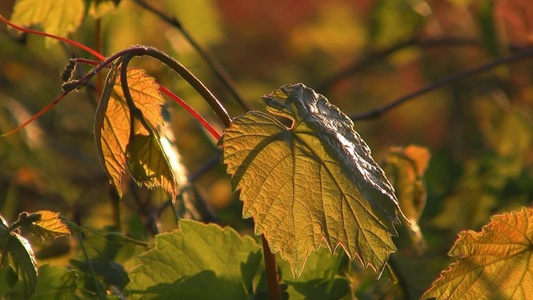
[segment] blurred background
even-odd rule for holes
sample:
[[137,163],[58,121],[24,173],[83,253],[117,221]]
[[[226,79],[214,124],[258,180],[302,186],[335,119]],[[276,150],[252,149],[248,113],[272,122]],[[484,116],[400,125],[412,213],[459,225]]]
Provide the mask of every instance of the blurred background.
[[[151,8],[180,23],[182,27],[232,78],[231,83],[248,108],[265,111],[259,98],[284,84],[301,82],[323,94],[346,114],[354,117],[355,128],[370,147],[377,162],[382,162],[390,147],[414,144],[428,149],[432,156],[424,177],[428,200],[419,222],[428,244],[428,250],[421,258],[399,244],[402,269],[411,276],[413,295],[425,290],[449,262],[446,254],[461,229],[479,230],[495,214],[531,205],[533,198],[533,54],[451,82],[376,116],[362,119],[361,114],[387,104],[449,76],[533,49],[533,6],[529,0],[342,0],[246,1],[226,0],[148,1]],[[15,221],[19,212],[46,209],[60,212],[72,221],[98,229],[110,226],[130,228],[135,224],[145,224],[148,231],[167,231],[176,227],[176,216],[194,216],[231,225],[243,232],[251,233],[251,220],[241,220],[241,203],[232,191],[224,166],[217,162],[217,144],[185,110],[169,100],[167,119],[188,174],[195,178],[189,191],[196,200],[192,205],[210,209],[210,213],[191,213],[191,206],[178,204],[174,211],[164,205],[168,197],[161,191],[148,191],[130,183],[123,200],[116,206],[110,196],[108,182],[95,151],[93,125],[97,98],[94,85],[69,95],[50,111],[18,133],[0,139],[0,212],[6,220]],[[169,54],[186,66],[221,100],[233,117],[246,112],[179,29],[136,1],[85,1],[83,16],[68,37],[98,50],[106,56],[136,44],[153,46]],[[0,132],[4,133],[16,127],[55,99],[61,92],[61,73],[70,56],[92,58],[80,50],[35,36],[22,35],[1,25],[0,30]],[[156,61],[142,58],[133,62],[192,106],[221,131],[222,126],[208,106],[182,79]],[[68,258],[72,248],[67,240],[60,251],[56,241],[51,255],[42,255],[42,261]],[[0,14],[9,19],[13,12],[14,1],[1,1]],[[363,274],[359,279],[360,295],[379,292],[365,290]],[[89,67],[79,66],[77,76],[89,71]],[[122,224],[115,224],[117,212]]]

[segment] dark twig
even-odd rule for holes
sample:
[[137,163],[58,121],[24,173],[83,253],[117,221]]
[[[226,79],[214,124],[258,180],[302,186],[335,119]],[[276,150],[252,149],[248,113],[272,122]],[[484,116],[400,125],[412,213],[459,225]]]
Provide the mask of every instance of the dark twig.
[[516,53],[510,56],[494,60],[488,63],[469,69],[462,71],[440,79],[421,89],[406,95],[393,101],[388,104],[376,109],[371,110],[366,112],[350,116],[353,121],[359,120],[372,119],[380,117],[384,113],[392,109],[409,100],[450,83],[487,71],[497,66],[513,62],[527,57],[533,55],[533,47]]
[[[355,73],[362,71],[371,65],[400,50],[413,46],[422,48],[437,47],[466,46],[481,46],[482,42],[476,39],[456,37],[432,38],[423,38],[413,37],[413,38],[403,41],[388,48],[371,52],[349,66],[323,81],[323,82],[317,85],[317,91],[323,93],[327,93],[333,85],[351,76]],[[524,49],[513,45],[509,45],[510,50],[516,51]]]
[[180,31],[185,38],[200,55],[214,72],[219,79],[242,108],[249,112],[250,109],[236,89],[232,78],[218,62],[215,58],[202,48],[183,26],[180,21],[173,17],[168,16],[141,0],[134,0],[135,3],[156,15],[161,19]]

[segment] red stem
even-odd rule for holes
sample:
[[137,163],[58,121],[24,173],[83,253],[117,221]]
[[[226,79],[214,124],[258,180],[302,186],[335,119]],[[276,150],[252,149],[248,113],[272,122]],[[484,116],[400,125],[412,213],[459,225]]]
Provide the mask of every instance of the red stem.
[[[64,37],[62,37],[47,33],[22,27],[10,22],[1,15],[0,16],[0,21],[17,30],[36,35],[52,38],[64,42],[88,52],[102,61],[106,60],[106,57],[93,49],[82,44]],[[185,109],[205,127],[210,133],[214,137],[219,140],[221,136],[206,120],[184,101],[165,87],[159,86],[160,91],[168,96]],[[64,92],[51,103],[44,108],[21,125],[7,133],[0,135],[3,137],[16,132],[22,129],[27,125],[48,111],[67,95],[68,93]],[[75,61],[92,65],[99,65],[97,61],[81,58],[79,58]]]
[[62,94],[57,97],[54,101],[49,104],[40,111],[34,115],[29,119],[20,125],[16,128],[6,133],[0,135],[0,137],[4,137],[17,132],[19,131],[32,122],[48,111],[60,101],[68,94],[67,92],[63,92]]

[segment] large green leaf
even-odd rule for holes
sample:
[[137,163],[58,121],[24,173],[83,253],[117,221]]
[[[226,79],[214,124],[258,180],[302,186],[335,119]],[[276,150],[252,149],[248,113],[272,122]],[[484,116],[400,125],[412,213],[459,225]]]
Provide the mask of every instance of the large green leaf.
[[369,265],[380,274],[390,254],[396,249],[390,236],[397,234],[394,227],[399,209],[393,189],[383,172],[370,155],[370,149],[354,130],[352,121],[336,107],[329,103],[326,98],[301,84],[286,85],[263,98],[269,112],[289,119],[294,123],[288,128],[269,114],[253,111],[234,119],[222,138],[223,150],[223,160],[227,165],[227,170],[232,176],[233,189],[241,189],[244,218],[254,217],[256,234],[264,234],[274,252],[280,251],[281,256],[290,262],[293,275],[300,276],[310,252],[318,250],[323,239],[331,250],[340,245],[352,259],[357,256],[365,266]]
[[141,265],[132,270],[130,274],[131,283],[126,287],[132,295],[132,299],[244,299],[253,292],[253,279],[260,266],[262,259],[260,247],[249,237],[242,238],[231,228],[221,228],[215,224],[207,225],[191,220],[180,220],[178,230],[157,235],[155,239],[155,248],[140,256]]
[[311,253],[301,276],[297,280],[293,280],[291,273],[289,264],[282,260],[278,262],[281,272],[282,279],[280,283],[288,285],[287,292],[290,300],[299,299],[318,299],[322,300],[331,299],[351,299],[350,280],[341,271],[346,270],[349,262],[345,254],[338,251],[333,256],[327,248],[321,247],[319,251]]
[[530,299],[533,294],[533,208],[524,208],[517,212],[501,214],[493,217],[490,223],[482,228],[482,232],[466,231],[461,232],[448,255],[457,258],[456,262],[450,265],[449,269],[442,272],[440,277],[434,282],[432,287],[423,295],[422,299],[434,298],[445,299]]
[[77,288],[77,276],[75,271],[66,269],[66,268],[55,266],[45,265],[39,268],[39,274],[35,293],[31,298],[31,300],[43,299],[44,300],[48,299],[63,300],[79,299],[75,292]]
[[[41,25],[44,31],[48,33],[60,36],[65,36],[69,33],[74,31],[81,23],[84,12],[84,4],[83,0],[17,0],[15,4],[13,15],[10,21],[22,26],[28,26],[36,24]],[[58,41],[54,39],[46,39],[47,46]]]

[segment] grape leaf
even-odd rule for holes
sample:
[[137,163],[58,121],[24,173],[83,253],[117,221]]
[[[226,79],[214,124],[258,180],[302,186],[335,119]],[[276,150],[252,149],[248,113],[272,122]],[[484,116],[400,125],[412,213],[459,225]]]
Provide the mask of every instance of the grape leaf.
[[491,218],[491,222],[483,227],[481,232],[465,231],[459,233],[459,237],[447,254],[458,259],[455,263],[451,264],[449,269],[442,272],[439,278],[434,282],[432,287],[421,297],[425,299],[433,297],[441,299],[526,299],[533,294],[533,208],[524,208],[520,211],[498,215]]
[[278,263],[281,273],[282,278],[281,283],[288,285],[287,292],[290,300],[297,299],[318,299],[322,300],[329,299],[350,299],[351,292],[350,281],[347,277],[339,274],[339,270],[347,269],[349,262],[346,256],[342,253],[337,252],[333,256],[326,247],[322,247],[316,252],[311,253],[301,276],[296,280],[291,280],[290,276],[283,276],[291,272],[289,264],[281,259]]
[[[83,0],[17,0],[14,7],[14,11],[12,16],[11,21],[21,26],[28,26],[36,24],[41,25],[44,31],[50,34],[61,36],[65,36],[69,33],[74,31],[80,26],[84,12],[84,4]],[[52,45],[58,42],[56,39],[46,39],[46,45]]]
[[31,300],[44,299],[55,299],[59,300],[64,299],[66,300],[79,299],[75,292],[77,288],[77,279],[78,277],[74,271],[62,267],[46,265],[44,265],[39,268],[39,274],[35,293],[31,298]]
[[56,213],[51,211],[44,210],[32,213],[40,215],[39,220],[34,222],[29,226],[25,226],[24,228],[27,229],[42,240],[61,237],[66,235],[70,235],[70,231],[66,225],[62,221],[59,217],[59,213]]
[[158,137],[152,134],[147,135],[134,135],[127,147],[126,154],[128,165],[130,172],[138,184],[144,184],[147,188],[161,187],[171,195],[174,200],[177,188],[173,170],[170,166],[168,158],[163,150]]
[[129,275],[131,280],[127,288],[132,295],[132,299],[227,299],[244,299],[252,292],[252,280],[259,268],[262,260],[261,248],[249,237],[241,237],[230,227],[222,228],[213,224],[207,225],[191,220],[179,220],[179,229],[170,233],[160,234],[155,237],[155,249],[150,250],[139,257],[141,264],[132,270]]
[[393,189],[381,169],[371,157],[369,148],[354,130],[352,121],[336,107],[329,103],[326,98],[301,84],[284,86],[263,98],[269,112],[292,120],[293,124],[289,129],[272,116],[258,111],[249,112],[242,116],[235,118],[221,139],[223,147],[223,160],[232,179],[233,189],[241,189],[244,218],[254,217],[255,233],[265,235],[273,252],[280,251],[281,257],[289,261],[294,277],[299,276],[311,251],[317,251],[323,239],[332,251],[340,244],[350,258],[358,257],[363,265],[370,266],[380,274],[390,254],[396,250],[391,237],[397,234],[393,224],[398,222],[397,213],[399,209]]
[[398,198],[400,208],[409,221],[408,228],[408,233],[415,247],[416,251],[420,254],[426,249],[426,242],[418,225],[418,221],[424,209],[427,195],[423,175],[429,163],[430,155],[427,149],[412,145],[410,145],[404,148],[398,147],[392,147],[389,152],[385,160],[386,164],[384,168],[396,191]]
[[[95,139],[99,156],[103,166],[110,180],[110,184],[114,186],[119,196],[122,196],[122,188],[121,183],[126,167],[126,149],[130,139],[130,114],[128,106],[124,98],[119,78],[115,68],[108,75],[103,93],[98,105],[95,120]],[[144,118],[154,129],[164,122],[161,115],[161,106],[164,101],[158,89],[159,87],[153,78],[146,75],[144,71],[140,69],[132,68],[127,70],[129,88],[133,100],[137,108],[141,110]],[[134,134],[150,135],[146,129],[136,121]]]

